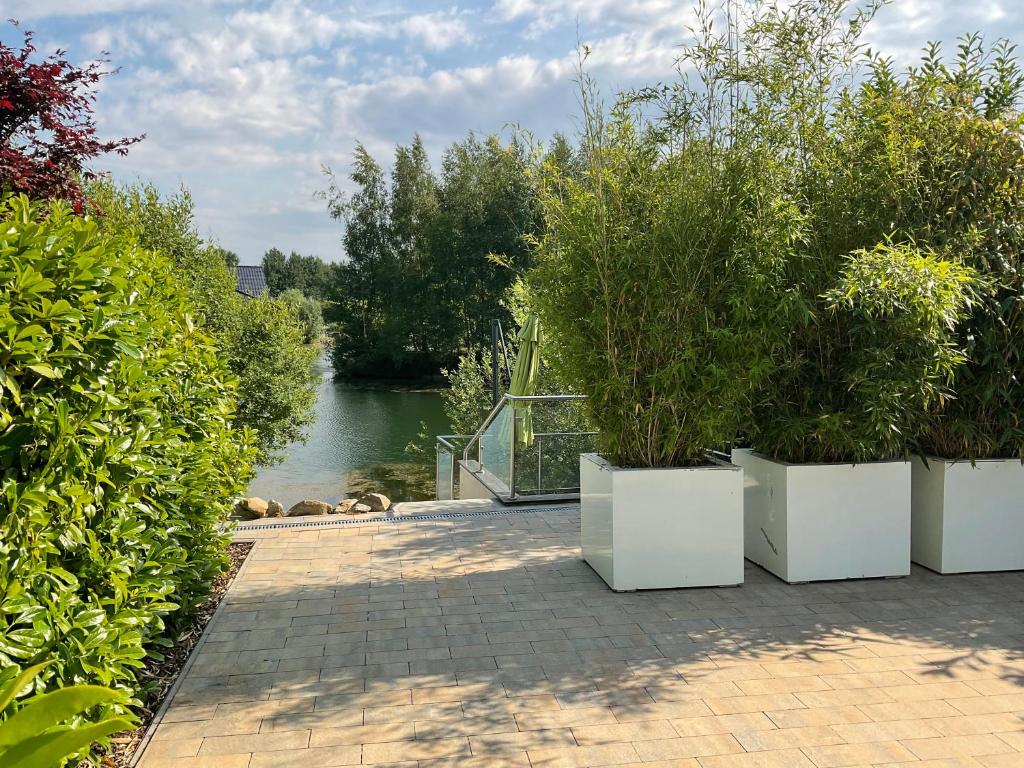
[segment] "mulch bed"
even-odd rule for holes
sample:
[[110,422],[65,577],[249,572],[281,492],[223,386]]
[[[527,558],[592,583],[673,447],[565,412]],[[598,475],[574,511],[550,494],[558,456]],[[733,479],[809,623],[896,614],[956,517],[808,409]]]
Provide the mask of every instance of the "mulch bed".
[[148,659],[145,666],[138,674],[139,686],[146,705],[135,712],[141,720],[137,730],[118,734],[113,738],[111,751],[105,755],[101,763],[102,768],[127,768],[146,731],[180,673],[188,658],[253,546],[255,542],[236,542],[229,545],[228,550],[230,565],[213,583],[210,597],[196,612],[191,625],[181,633],[173,648],[162,649],[163,660]]

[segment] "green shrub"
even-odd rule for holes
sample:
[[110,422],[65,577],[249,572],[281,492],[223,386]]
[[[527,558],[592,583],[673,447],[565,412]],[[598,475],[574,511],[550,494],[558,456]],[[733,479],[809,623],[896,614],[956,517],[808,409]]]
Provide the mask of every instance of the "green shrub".
[[[838,160],[856,182],[852,221],[865,221],[889,238],[919,243],[969,266],[978,277],[975,300],[967,318],[957,326],[956,342],[967,355],[967,363],[957,368],[952,386],[957,396],[935,411],[927,431],[917,442],[922,451],[950,458],[1024,457],[1024,425],[1018,416],[1024,409],[1024,311],[1024,119],[1021,115],[1024,77],[1011,45],[1002,41],[987,49],[977,36],[965,36],[953,61],[943,61],[937,46],[929,46],[919,66],[897,75],[885,60],[871,60],[868,75],[838,117],[845,157]],[[849,168],[856,153],[858,171]]]
[[[79,724],[68,722],[82,713],[98,706],[124,702],[124,696],[115,691],[97,686],[70,686],[45,694],[36,694],[25,699],[21,710],[0,724],[0,764],[8,768],[52,768],[63,765],[68,758],[90,748],[92,744],[116,732],[132,728],[136,722],[122,718],[107,718],[96,722]],[[0,671],[0,680],[9,680],[0,686],[0,714],[9,706],[17,694],[50,664],[44,662],[20,672],[17,668]]]
[[[541,176],[541,202],[547,229],[537,245],[531,284],[546,338],[555,342],[559,372],[578,391],[587,395],[586,412],[600,434],[600,450],[621,466],[674,466],[706,463],[707,451],[728,446],[746,421],[751,397],[768,368],[756,328],[748,319],[759,292],[758,283],[774,253],[771,247],[736,249],[734,243],[754,239],[758,200],[743,187],[754,164],[706,135],[682,141],[671,151],[628,104],[619,104],[607,120],[584,80],[585,118],[581,168],[566,172],[557,162],[545,162]],[[767,232],[757,238],[767,244]]]
[[[1021,266],[1024,154],[1019,108],[1023,77],[1005,42],[986,52],[977,37],[965,37],[953,62],[943,63],[937,46],[929,46],[920,66],[895,74],[887,58],[859,55],[859,37],[871,13],[849,27],[831,11],[851,5],[803,1],[789,13],[765,12],[760,23],[759,49],[743,72],[743,86],[752,96],[746,129],[791,167],[785,195],[800,206],[807,230],[774,292],[799,297],[798,303],[779,302],[771,324],[782,332],[775,338],[777,369],[755,413],[755,441],[764,452],[789,461],[866,461],[893,458],[918,450],[959,458],[1020,454],[1024,441],[1020,420],[1023,327],[1018,307],[1024,282]],[[776,59],[796,64],[785,70],[763,65],[766,50],[778,52]],[[789,89],[804,95],[804,101],[772,98]],[[822,71],[829,83],[856,82],[847,86],[817,88]],[[861,285],[837,302],[851,277]]]
[[300,290],[292,288],[281,292],[277,298],[288,306],[298,320],[303,332],[303,343],[321,345],[325,339],[326,329],[321,304],[318,300],[305,296]]
[[815,310],[820,321],[801,327],[788,326],[790,366],[779,366],[772,378],[772,399],[760,402],[755,410],[757,447],[776,458],[797,462],[860,462],[903,457],[929,425],[931,410],[943,408],[951,396],[953,374],[966,359],[953,333],[968,306],[973,272],[959,264],[910,246],[881,245],[846,255],[836,286],[823,294]]
[[768,455],[794,462],[882,460],[904,455],[918,447],[966,456],[1020,447],[1021,293],[1022,123],[1017,111],[1024,79],[1005,44],[987,55],[975,38],[966,39],[955,64],[946,68],[932,48],[922,66],[898,78],[885,59],[865,57],[860,39],[879,4],[831,0],[799,0],[785,5],[757,5],[732,31],[718,31],[708,7],[700,5],[697,41],[683,50],[679,82],[623,95],[607,118],[583,77],[583,172],[571,179],[547,164],[542,201],[547,222],[533,279],[547,325],[561,350],[565,370],[584,392],[610,458],[625,464],[654,465],[699,462],[705,450],[731,444],[739,433]]
[[267,298],[251,299],[236,292],[236,277],[225,263],[222,249],[203,242],[193,223],[193,204],[186,190],[165,199],[151,184],[118,188],[107,181],[98,181],[89,188],[102,228],[114,234],[132,234],[144,248],[159,251],[169,258],[178,282],[185,287],[196,309],[197,320],[214,339],[238,381],[236,423],[255,432],[259,464],[271,464],[279,461],[288,443],[305,438],[305,429],[312,421],[319,380],[311,369],[320,349],[305,342],[305,328],[284,303]]
[[50,659],[43,681],[52,686],[89,682],[134,691],[134,674],[149,650],[174,641],[167,622],[179,623],[207,596],[211,582],[226,564],[223,522],[252,472],[251,434],[233,424],[237,386],[211,339],[192,321],[190,304],[166,257],[139,248],[131,238],[103,232],[96,222],[72,215],[61,202],[47,209],[18,197],[0,206],[0,665],[24,667]]
[[304,427],[312,421],[319,379],[314,376],[312,366],[320,350],[320,346],[304,343],[304,332],[291,308],[281,300],[262,296],[254,298],[232,298],[236,309],[217,330],[219,347],[231,370],[239,379],[237,413],[238,423],[253,427],[261,463],[273,463],[279,460],[289,442],[305,439]]

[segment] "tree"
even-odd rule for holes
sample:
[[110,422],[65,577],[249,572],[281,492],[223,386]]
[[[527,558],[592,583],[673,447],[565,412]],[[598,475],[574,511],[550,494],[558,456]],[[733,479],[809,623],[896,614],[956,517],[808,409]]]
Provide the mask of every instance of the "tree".
[[112,73],[103,69],[103,61],[79,68],[68,61],[60,50],[40,61],[32,61],[35,50],[32,32],[25,31],[20,49],[11,48],[0,41],[0,191],[23,193],[34,199],[60,198],[69,201],[76,211],[82,211],[86,201],[80,181],[94,176],[86,164],[89,160],[106,153],[125,154],[130,146],[142,140],[142,136],[109,140],[97,139],[92,110],[96,92],[103,78]]
[[286,272],[286,258],[283,252],[276,248],[271,248],[265,254],[262,260],[263,270],[269,291],[272,296],[276,296],[288,288]]
[[335,270],[331,298],[334,302],[339,325],[333,350],[334,367],[338,372],[354,374],[381,371],[384,363],[388,374],[398,370],[401,347],[383,328],[388,307],[385,297],[389,280],[398,278],[393,255],[389,216],[390,196],[383,172],[364,146],[360,144],[356,148],[351,180],[357,185],[359,191],[347,198],[332,184],[329,206],[333,217],[345,220],[346,228],[343,240],[347,260]]
[[455,348],[482,343],[489,336],[491,319],[497,317],[509,326],[512,319],[500,302],[516,277],[523,274],[530,264],[531,254],[526,238],[539,232],[540,220],[536,191],[528,173],[527,149],[516,139],[505,145],[493,134],[482,141],[472,134],[447,149],[442,162],[439,221],[436,227],[432,280],[445,288],[439,302],[445,309],[446,321],[456,324]]
[[239,257],[235,252],[215,246],[210,246],[219,253],[225,264],[229,269],[234,270],[239,264]]
[[298,319],[303,330],[304,343],[309,344],[321,343],[325,333],[325,327],[321,304],[316,300],[303,295],[298,289],[291,288],[278,295],[278,299],[289,307]]
[[107,181],[95,181],[88,189],[90,199],[96,200],[102,227],[117,232],[132,231],[142,246],[160,252],[170,259],[176,274],[200,314],[201,323],[212,336],[239,382],[236,422],[255,431],[261,464],[275,463],[287,443],[304,438],[304,429],[312,420],[318,382],[311,369],[319,350],[305,343],[305,331],[298,318],[287,305],[271,297],[248,298],[237,294],[235,274],[226,266],[222,249],[205,243],[194,228],[192,202],[186,190],[164,199],[152,185],[117,187]]
[[390,180],[362,145],[357,146],[351,179],[358,191],[346,197],[334,183],[327,195],[332,216],[344,220],[346,261],[331,268],[330,317],[337,325],[334,352],[335,370],[349,376],[417,377],[437,375],[442,368],[457,364],[460,352],[489,339],[491,318],[511,319],[501,300],[513,280],[527,267],[530,257],[526,236],[536,232],[539,222],[526,149],[517,141],[504,144],[494,135],[482,141],[472,135],[445,151],[440,178],[432,172],[423,143],[416,135],[409,146],[397,146]]
[[268,286],[272,296],[277,296],[290,289],[296,289],[305,296],[319,300],[324,299],[329,291],[330,273],[329,265],[315,255],[303,255],[294,251],[286,258],[281,250],[272,247],[265,253],[262,263]]

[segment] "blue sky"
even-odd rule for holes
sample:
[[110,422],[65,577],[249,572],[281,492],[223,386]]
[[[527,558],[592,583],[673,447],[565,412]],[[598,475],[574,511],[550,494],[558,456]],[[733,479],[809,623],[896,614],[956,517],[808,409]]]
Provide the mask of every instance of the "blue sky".
[[[200,231],[254,264],[270,246],[339,259],[341,226],[329,219],[315,192],[327,186],[319,168],[326,164],[344,176],[357,139],[386,164],[395,145],[420,132],[437,166],[443,146],[473,130],[487,134],[515,122],[543,139],[558,130],[573,132],[576,101],[572,80],[577,40],[592,46],[591,72],[606,92],[671,78],[674,60],[692,19],[692,2],[665,0],[477,0],[470,2],[331,0],[0,0],[0,17],[13,16],[34,31],[41,52],[64,47],[76,61],[86,62],[105,50],[122,72],[105,82],[96,111],[102,135],[148,135],[126,158],[104,159],[97,166],[121,180],[146,179],[169,191],[183,184],[193,192]],[[1014,0],[898,0],[882,10],[867,38],[873,47],[908,62],[928,39],[952,42],[962,31],[982,31],[989,40],[1002,36],[1024,43],[1024,1]]]

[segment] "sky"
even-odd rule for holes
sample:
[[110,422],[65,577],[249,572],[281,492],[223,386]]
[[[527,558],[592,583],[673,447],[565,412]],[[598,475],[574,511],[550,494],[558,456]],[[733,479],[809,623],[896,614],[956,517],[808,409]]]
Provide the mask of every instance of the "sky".
[[[168,193],[183,185],[191,191],[201,234],[238,254],[243,264],[256,264],[269,247],[317,255],[332,261],[342,258],[342,225],[330,219],[317,192],[327,188],[324,165],[345,177],[357,141],[387,167],[396,143],[406,143],[419,132],[437,169],[444,147],[472,131],[485,134],[520,126],[542,140],[558,131],[574,133],[577,104],[573,80],[578,42],[591,47],[588,70],[605,93],[671,79],[676,58],[693,22],[693,0],[289,0],[0,0],[0,18],[15,18],[34,32],[41,54],[60,48],[83,65],[107,52],[120,73],[104,81],[95,110],[101,137],[147,134],[126,158],[102,158],[93,165],[122,181],[149,180]],[[1024,0],[897,0],[882,10],[866,37],[873,48],[908,63],[928,40],[941,40],[951,52],[956,36],[968,30],[1024,42]],[[9,26],[0,35],[8,45],[18,40]]]

